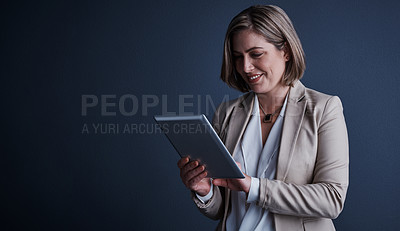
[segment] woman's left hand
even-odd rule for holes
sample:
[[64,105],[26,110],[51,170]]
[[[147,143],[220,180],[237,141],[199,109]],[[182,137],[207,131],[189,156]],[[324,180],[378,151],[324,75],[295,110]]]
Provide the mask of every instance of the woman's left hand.
[[[249,191],[251,184],[251,177],[243,173],[245,177],[246,178],[240,179],[214,179],[212,182],[214,185],[219,186],[225,187],[235,191],[244,191],[247,195]],[[241,167],[240,163],[236,162],[239,167],[240,169]]]

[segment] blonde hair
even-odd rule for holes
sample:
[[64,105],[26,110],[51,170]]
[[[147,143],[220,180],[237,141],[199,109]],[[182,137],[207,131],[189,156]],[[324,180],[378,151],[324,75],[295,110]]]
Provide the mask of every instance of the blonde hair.
[[232,87],[242,92],[247,92],[251,89],[236,70],[234,66],[232,51],[232,37],[237,33],[244,30],[249,29],[265,37],[268,42],[273,44],[278,50],[286,49],[289,53],[289,59],[286,63],[285,71],[282,78],[282,82],[288,86],[293,86],[294,83],[302,77],[306,67],[305,62],[305,55],[300,41],[291,21],[285,12],[279,7],[271,5],[259,5],[255,6],[252,6],[246,9],[233,18],[228,27],[225,38],[224,45],[223,59],[220,78],[231,87]]

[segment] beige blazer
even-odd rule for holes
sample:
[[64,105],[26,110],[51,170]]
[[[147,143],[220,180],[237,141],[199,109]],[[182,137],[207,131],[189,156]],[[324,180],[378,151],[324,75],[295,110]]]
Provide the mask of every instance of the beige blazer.
[[[275,180],[260,179],[260,195],[257,201],[258,205],[271,211],[274,215],[276,231],[324,231],[335,230],[332,220],[338,216],[343,208],[348,186],[348,168],[349,164],[347,131],[343,114],[342,104],[338,97],[326,95],[304,87],[299,80],[289,91],[287,106],[285,114]],[[213,126],[229,151],[233,153],[244,132],[249,121],[254,101],[254,93],[250,92],[235,100],[220,105],[214,114]],[[213,197],[205,204],[198,200],[192,192],[192,198],[202,213],[211,218],[221,220],[217,230],[225,230],[227,216],[230,209],[230,191],[221,187],[214,187]]]

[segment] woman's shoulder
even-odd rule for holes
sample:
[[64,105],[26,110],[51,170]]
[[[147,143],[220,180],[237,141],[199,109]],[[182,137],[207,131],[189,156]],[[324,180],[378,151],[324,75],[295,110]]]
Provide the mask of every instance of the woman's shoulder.
[[325,107],[325,105],[330,104],[341,104],[341,100],[338,96],[325,93],[316,90],[311,88],[305,87],[302,83],[298,82],[300,86],[296,86],[299,88],[302,88],[301,92],[303,93],[298,96],[303,97],[307,100],[307,102],[317,106]]
[[229,101],[225,101],[220,104],[217,108],[214,113],[213,121],[214,127],[218,132],[219,130],[219,126],[223,126],[221,125],[228,121],[232,113],[235,109],[236,108],[241,108],[245,110],[251,110],[254,97],[254,93],[252,92],[248,92],[237,98]]
[[306,99],[310,101],[321,102],[325,102],[329,100],[329,99],[334,96],[332,95],[318,91],[314,89],[306,87],[305,90],[305,95]]
[[309,110],[322,113],[328,113],[332,111],[332,110],[337,111],[342,111],[343,109],[342,103],[340,98],[338,96],[325,93],[306,87],[304,87],[304,98],[306,99],[307,103],[307,110]]
[[254,93],[252,92],[248,92],[232,100],[222,102],[217,108],[216,111],[230,111],[234,108],[237,107],[246,107],[251,105],[254,95]]

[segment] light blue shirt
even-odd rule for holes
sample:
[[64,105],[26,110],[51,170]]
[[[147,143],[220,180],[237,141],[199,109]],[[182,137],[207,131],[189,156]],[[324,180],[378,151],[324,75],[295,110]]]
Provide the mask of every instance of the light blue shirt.
[[[243,172],[251,177],[251,185],[249,193],[246,200],[246,194],[243,192],[231,191],[231,211],[227,219],[227,230],[260,230],[275,231],[273,216],[267,209],[257,206],[256,203],[259,197],[259,178],[263,178],[274,179],[276,174],[276,168],[283,122],[287,101],[287,96],[281,110],[269,134],[265,145],[262,144],[262,135],[259,106],[258,98],[256,94],[250,120],[243,135],[241,140],[235,150],[233,156],[235,160],[241,164]],[[212,188],[209,194],[203,197],[196,195],[200,200],[206,203],[212,196]]]

